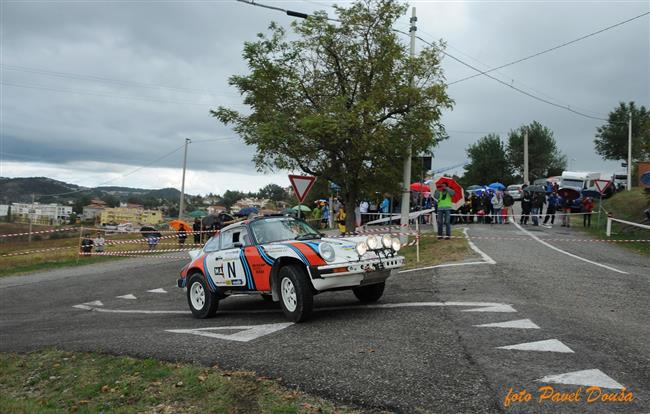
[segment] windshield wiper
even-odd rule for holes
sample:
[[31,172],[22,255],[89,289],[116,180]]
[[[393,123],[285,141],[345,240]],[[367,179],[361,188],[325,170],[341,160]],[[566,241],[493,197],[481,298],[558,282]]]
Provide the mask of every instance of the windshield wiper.
[[295,238],[295,240],[303,240],[320,239],[322,235],[314,233],[310,233],[308,234],[300,235]]

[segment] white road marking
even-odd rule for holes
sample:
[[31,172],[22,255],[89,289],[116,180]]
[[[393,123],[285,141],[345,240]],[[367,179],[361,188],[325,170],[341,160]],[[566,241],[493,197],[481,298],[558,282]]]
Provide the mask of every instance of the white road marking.
[[489,256],[477,247],[469,238],[468,232],[468,228],[463,228],[463,232],[470,248],[481,256],[486,263],[492,264],[496,264],[496,261],[495,261]]
[[515,320],[503,322],[491,323],[484,324],[478,325],[473,325],[476,327],[487,327],[504,328],[527,329],[540,329],[540,327],[534,323],[529,319],[521,319],[519,320]]
[[400,273],[406,273],[424,270],[436,269],[437,268],[456,267],[460,266],[481,265],[488,264],[493,265],[497,263],[489,256],[481,250],[470,240],[467,232],[468,228],[464,228],[463,232],[470,248],[475,252],[480,255],[483,261],[462,262],[458,263],[448,263],[430,266],[404,270],[397,272]]
[[566,353],[574,353],[574,351],[570,348],[560,341],[556,339],[551,339],[547,340],[538,341],[506,346],[497,347],[497,349],[515,350],[528,351],[551,352]]
[[162,288],[158,288],[156,289],[149,290],[146,292],[153,293],[167,293],[167,291]]
[[[346,306],[315,308],[314,312],[326,311],[368,309],[415,307],[446,307],[450,306],[471,307],[476,309],[469,309],[463,311],[494,312],[517,312],[511,305],[499,303],[485,302],[414,302],[410,303],[395,303],[364,305]],[[140,314],[189,314],[190,310],[128,310],[99,308],[83,304],[75,305],[72,308],[107,313]],[[278,313],[283,312],[279,309],[259,309],[257,310],[226,310],[217,312],[220,314],[248,314],[271,313]]]
[[85,303],[85,305],[94,306],[103,306],[103,303],[101,301],[97,300],[95,301]]
[[596,386],[604,388],[619,389],[625,388],[624,386],[605,374],[601,371],[597,369],[588,369],[590,370],[585,370],[570,372],[562,374],[547,376],[537,380],[538,382],[564,384],[571,385],[592,386]]
[[579,260],[622,274],[629,274],[626,272],[607,265],[584,258],[568,252],[550,244],[542,239],[521,227],[516,221],[511,221],[518,229],[540,243],[556,251]]
[[125,294],[127,295],[117,296],[115,297],[118,298],[123,299],[134,300],[138,298],[132,294]]
[[451,263],[443,264],[425,267],[421,267],[399,271],[398,273],[407,273],[416,271],[433,269],[437,268],[454,267],[459,266],[478,265],[493,264],[485,261],[481,261],[479,262],[471,262]]
[[[213,327],[193,329],[184,329],[166,330],[166,332],[189,334],[233,341],[242,342],[248,342],[257,338],[268,335],[293,325],[290,321],[289,323],[281,323],[267,324],[248,326],[231,326]],[[239,330],[241,331],[231,334],[217,333],[213,331],[227,331],[230,330]]]

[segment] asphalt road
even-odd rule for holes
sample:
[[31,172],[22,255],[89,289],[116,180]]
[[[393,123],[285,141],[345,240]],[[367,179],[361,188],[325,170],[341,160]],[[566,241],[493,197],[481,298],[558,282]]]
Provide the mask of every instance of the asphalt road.
[[[420,410],[438,413],[646,413],[650,412],[650,259],[608,243],[557,241],[585,235],[559,227],[551,229],[527,226],[525,232],[512,225],[472,225],[467,232],[484,255],[466,260],[475,264],[434,268],[393,275],[378,307],[360,307],[351,292],[326,293],[316,298],[317,311],[308,323],[288,325],[278,307],[255,297],[232,297],[222,302],[217,316],[209,320],[192,319],[183,291],[173,286],[183,261],[132,260],[0,280],[0,351],[27,351],[49,347],[195,362],[231,369],[250,370],[314,394],[365,408],[410,413]],[[633,402],[586,402],[586,386],[600,384],[605,393],[617,392],[620,385],[633,393]],[[538,402],[540,386],[552,386],[556,392],[576,392],[580,386],[556,382],[583,383],[580,402]],[[527,390],[533,399],[506,406],[509,391]],[[519,328],[481,327],[475,325],[523,320]],[[514,345],[532,350],[498,348]]]

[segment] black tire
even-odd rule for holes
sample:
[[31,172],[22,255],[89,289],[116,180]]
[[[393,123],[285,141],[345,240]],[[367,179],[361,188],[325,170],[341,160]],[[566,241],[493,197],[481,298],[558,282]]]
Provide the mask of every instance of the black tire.
[[272,294],[261,294],[262,299],[266,302],[273,302],[273,299]]
[[[218,297],[211,291],[210,291],[202,274],[198,273],[194,273],[189,277],[187,285],[187,298],[190,309],[194,317],[201,319],[208,318],[214,316],[218,307]],[[200,292],[203,291],[203,301],[200,300]],[[192,294],[197,295],[195,301],[192,300]],[[197,289],[193,293],[193,289]]]
[[296,265],[288,265],[281,268],[279,272],[279,282],[280,302],[285,316],[291,321],[296,323],[304,321],[311,315],[313,308],[313,295],[308,277],[303,269]]
[[370,303],[378,301],[382,297],[385,287],[385,282],[375,284],[354,288],[353,292],[357,299],[364,303]]

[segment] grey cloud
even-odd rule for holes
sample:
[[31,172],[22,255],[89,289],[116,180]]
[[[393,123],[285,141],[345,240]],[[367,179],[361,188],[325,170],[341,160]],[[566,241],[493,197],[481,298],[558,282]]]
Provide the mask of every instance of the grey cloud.
[[[244,41],[251,40],[274,19],[287,27],[291,19],[282,14],[233,2],[52,2],[15,2],[3,4],[3,64],[107,77],[157,86],[147,88],[123,82],[99,82],[76,77],[55,77],[2,67],[3,82],[16,84],[83,92],[79,94],[3,85],[3,130],[6,152],[36,157],[55,163],[98,161],[141,165],[182,144],[185,136],[198,140],[234,135],[231,131],[209,116],[209,110],[219,105],[241,107],[241,98],[226,84],[229,76],[247,71],[240,57]],[[449,41],[449,52],[483,69],[527,55],[648,10],[648,3],[542,3],[538,2],[445,4],[445,13],[439,13],[440,3],[414,2],[418,9],[420,34],[430,40],[442,38]],[[525,89],[531,87],[564,103],[605,115],[621,100],[650,103],[650,26],[648,17],[579,43],[500,71],[494,75]],[[448,130],[505,132],[536,119],[553,130],[561,149],[584,169],[602,170],[603,164],[592,149],[594,130],[601,122],[582,118],[533,100],[482,76],[448,88],[457,105],[453,111],[445,113],[443,120]],[[191,154],[193,168],[215,171],[252,172],[252,150],[238,140],[232,143],[217,142],[192,145]],[[436,161],[443,166],[465,161],[465,148],[484,134],[449,133],[450,137],[436,151]],[[445,57],[443,65],[450,82],[475,72]],[[308,12],[322,8],[332,14],[332,9],[313,2],[270,2],[266,3]],[[465,19],[457,29],[452,22],[439,20],[455,14]],[[164,167],[178,167],[178,157],[170,157],[159,164]],[[408,17],[399,21],[399,29],[407,28]]]

